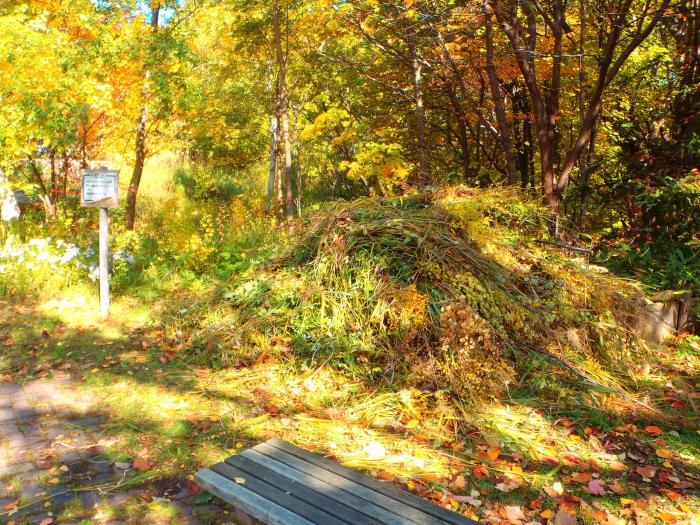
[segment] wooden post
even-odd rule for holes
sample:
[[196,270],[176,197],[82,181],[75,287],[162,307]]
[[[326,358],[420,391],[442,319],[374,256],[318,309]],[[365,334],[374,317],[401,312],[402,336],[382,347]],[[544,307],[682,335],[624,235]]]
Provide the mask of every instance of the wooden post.
[[100,207],[99,233],[99,246],[100,300],[100,309],[101,319],[107,319],[109,312],[110,299],[109,282],[109,248],[108,244],[109,226],[109,213],[108,208]]

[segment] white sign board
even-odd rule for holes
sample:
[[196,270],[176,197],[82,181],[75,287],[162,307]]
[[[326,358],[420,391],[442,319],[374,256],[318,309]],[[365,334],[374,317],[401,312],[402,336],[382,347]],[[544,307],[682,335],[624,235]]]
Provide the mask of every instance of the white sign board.
[[82,179],[81,205],[85,207],[118,208],[118,171],[104,170],[83,171]]

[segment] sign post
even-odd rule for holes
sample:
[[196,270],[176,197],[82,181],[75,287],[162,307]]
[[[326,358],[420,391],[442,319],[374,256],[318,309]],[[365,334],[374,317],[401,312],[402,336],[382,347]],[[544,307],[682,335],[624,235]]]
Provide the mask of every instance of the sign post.
[[109,314],[110,297],[109,284],[109,208],[118,208],[118,171],[102,170],[89,170],[82,173],[81,205],[85,207],[99,207],[99,263],[100,293],[100,313],[102,319],[106,319]]

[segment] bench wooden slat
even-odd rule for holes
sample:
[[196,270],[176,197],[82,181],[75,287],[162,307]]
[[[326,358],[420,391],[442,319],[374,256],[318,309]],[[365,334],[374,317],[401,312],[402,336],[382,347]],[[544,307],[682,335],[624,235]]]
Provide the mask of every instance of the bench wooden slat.
[[296,498],[293,494],[284,492],[278,489],[266,482],[260,480],[246,472],[230,465],[226,463],[220,463],[209,468],[211,470],[235,482],[237,477],[245,480],[244,487],[256,493],[270,501],[292,512],[297,515],[314,523],[321,523],[329,525],[347,525],[348,522],[337,518],[318,508]]
[[[384,525],[405,525],[412,522],[385,509],[343,490],[339,487],[335,486],[277,460],[263,454],[253,449],[248,449],[239,454],[245,457],[299,483],[332,499],[344,502],[354,508],[372,516]],[[229,462],[231,458],[225,461]]]
[[309,504],[321,509],[345,522],[355,525],[382,525],[380,522],[348,506],[343,502],[339,502],[271,470],[240,455],[229,457],[227,463],[234,466],[242,471],[259,479]]
[[197,481],[204,489],[224,500],[229,502],[255,518],[269,525],[316,525],[312,522],[307,520],[255,493],[249,490],[243,485],[234,482],[209,469],[196,473]]
[[445,522],[436,517],[404,504],[390,497],[316,465],[265,443],[261,443],[252,449],[326,482],[345,491],[392,512],[406,520],[421,525],[445,525]]
[[348,468],[328,459],[290,444],[280,439],[274,438],[265,443],[269,445],[317,466],[371,489],[412,507],[432,515],[447,523],[454,525],[477,524],[476,522],[418,497],[387,484],[382,483],[357,471]]

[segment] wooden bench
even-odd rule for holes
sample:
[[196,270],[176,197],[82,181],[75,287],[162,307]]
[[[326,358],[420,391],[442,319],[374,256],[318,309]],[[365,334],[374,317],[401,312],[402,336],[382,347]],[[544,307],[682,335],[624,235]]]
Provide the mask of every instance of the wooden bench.
[[413,495],[278,439],[272,439],[197,473],[196,478],[203,488],[234,506],[243,522],[254,523],[253,518],[269,525],[455,525],[476,524],[472,520]]

